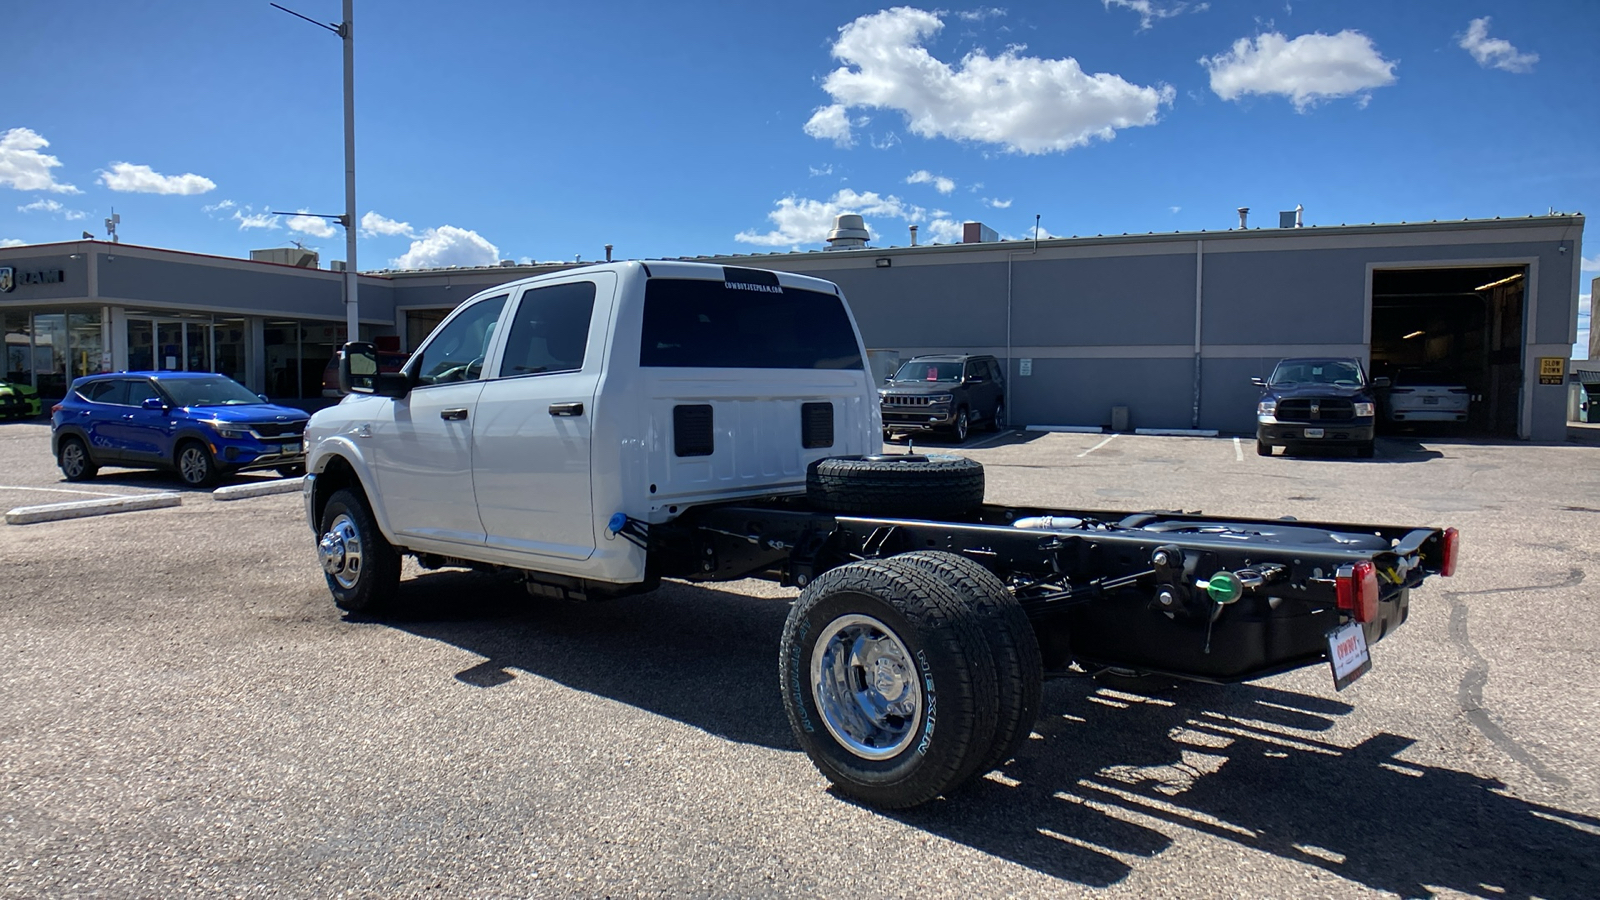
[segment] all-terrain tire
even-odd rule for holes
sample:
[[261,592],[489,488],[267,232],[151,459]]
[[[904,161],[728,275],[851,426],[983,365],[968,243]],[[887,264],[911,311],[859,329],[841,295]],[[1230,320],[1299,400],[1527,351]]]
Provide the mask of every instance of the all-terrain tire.
[[[369,615],[379,613],[392,604],[398,588],[401,564],[400,555],[381,533],[369,508],[365,496],[357,490],[345,488],[334,493],[329,499],[321,517],[318,546],[319,558],[323,563],[326,582],[336,605],[344,611]],[[336,557],[336,565],[330,566],[330,556]]]
[[793,605],[783,631],[778,662],[782,697],[796,740],[817,768],[842,793],[875,807],[903,808],[925,803],[964,784],[988,754],[996,722],[996,688],[994,664],[980,622],[950,586],[910,566],[863,560],[832,569],[812,582]]
[[996,730],[990,751],[980,762],[974,774],[983,775],[1014,757],[1028,739],[1037,720],[1042,701],[1043,663],[1033,627],[1013,594],[999,578],[975,560],[947,551],[924,550],[892,556],[887,562],[916,568],[954,586],[981,624],[995,665],[997,684],[997,711]]
[[951,435],[958,444],[966,441],[970,432],[971,416],[970,412],[965,406],[957,411],[956,419],[951,431]]
[[1273,452],[1273,446],[1257,439],[1256,446],[1256,451],[1259,456],[1271,456]]
[[976,461],[957,456],[906,454],[827,458],[816,463],[807,474],[807,498],[820,509],[832,512],[868,514],[878,516],[933,519],[960,515],[980,505],[984,495],[984,477],[982,465]]
[[987,423],[987,430],[991,432],[998,432],[1003,430],[1005,426],[1005,407],[1003,401],[998,401]]

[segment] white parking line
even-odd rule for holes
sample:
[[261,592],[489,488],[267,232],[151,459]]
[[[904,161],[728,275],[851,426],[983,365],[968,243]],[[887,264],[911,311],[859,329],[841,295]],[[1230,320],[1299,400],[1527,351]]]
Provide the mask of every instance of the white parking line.
[[1235,451],[1236,461],[1243,461],[1243,456],[1241,439],[1238,437],[1234,437],[1233,442]]
[[1115,439],[1119,434],[1113,433],[1094,446],[1077,455],[1082,458],[1108,444]]
[[125,494],[109,492],[89,491],[70,489],[36,487],[20,486],[0,486],[0,490],[23,491],[34,491],[51,492],[106,497],[113,497],[130,496]]

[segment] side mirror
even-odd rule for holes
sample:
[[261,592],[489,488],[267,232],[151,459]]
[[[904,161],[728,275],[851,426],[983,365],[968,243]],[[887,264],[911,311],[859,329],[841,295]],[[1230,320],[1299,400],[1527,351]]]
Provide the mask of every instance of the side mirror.
[[166,403],[159,398],[151,397],[143,400],[140,407],[145,410],[150,410],[159,411],[167,409]]
[[1387,377],[1379,377],[1372,379],[1371,385],[1375,388],[1387,388],[1391,386],[1391,380]]
[[407,395],[410,387],[409,378],[403,373],[381,373],[376,347],[370,342],[349,342],[340,351],[338,380],[340,392],[385,396],[398,398]]
[[267,395],[263,393],[258,393],[257,395],[260,400],[264,403],[271,403]]
[[1258,387],[1266,387],[1266,380],[1260,377],[1252,377],[1250,380],[1251,384]]
[[967,384],[982,384],[986,382],[985,378],[981,376],[974,376],[967,379]]

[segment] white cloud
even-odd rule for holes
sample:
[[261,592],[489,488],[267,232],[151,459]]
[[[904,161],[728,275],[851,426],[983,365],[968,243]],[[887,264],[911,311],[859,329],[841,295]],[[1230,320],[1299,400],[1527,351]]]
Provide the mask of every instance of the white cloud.
[[449,225],[428,229],[413,242],[406,253],[390,262],[393,268],[404,269],[434,268],[449,266],[487,266],[496,264],[500,258],[498,248],[473,231]]
[[203,194],[216,188],[215,183],[209,179],[192,173],[174,176],[167,176],[154,172],[151,166],[118,162],[111,164],[111,171],[101,171],[99,182],[114,191],[168,195],[188,195]]
[[263,229],[275,230],[280,227],[279,216],[264,212],[255,214],[252,207],[246,206],[243,210],[235,209],[230,219],[239,222],[239,230]]
[[215,204],[203,206],[202,211],[207,213],[211,213],[233,209],[236,205],[234,201],[230,200],[223,200]]
[[302,209],[298,211],[301,215],[290,216],[286,221],[287,227],[292,231],[326,239],[334,236],[339,233],[330,220],[320,216],[306,215],[307,210]]
[[1591,294],[1580,294],[1579,303],[1577,339],[1573,346],[1572,359],[1589,359],[1588,353],[1592,323]]
[[1147,30],[1151,28],[1154,21],[1178,16],[1187,11],[1197,13],[1209,10],[1209,3],[1191,4],[1182,0],[1163,5],[1151,0],[1103,0],[1104,8],[1108,10],[1113,6],[1136,11],[1140,17],[1140,30]]
[[12,128],[0,136],[0,184],[19,190],[77,194],[82,192],[73,185],[55,182],[51,169],[62,165],[58,158],[37,151],[49,146],[49,142],[28,128]]
[[953,66],[932,56],[922,44],[944,27],[939,14],[901,7],[862,16],[841,28],[831,54],[846,64],[824,78],[823,87],[835,102],[818,110],[804,128],[808,135],[843,142],[849,140],[849,108],[895,109],[903,113],[910,131],[924,138],[940,137],[998,145],[1013,153],[1040,154],[1083,146],[1093,139],[1112,140],[1117,129],[1154,124],[1161,106],[1171,104],[1175,93],[1171,86],[1141,87],[1109,74],[1085,75],[1075,58],[1047,59],[1021,56],[1022,47],[1011,47],[993,58],[980,49],[969,53]]
[[987,204],[993,208],[998,209],[1006,209],[1012,206],[1013,200],[1010,199],[1002,200],[995,198],[986,200]]
[[955,12],[956,16],[964,21],[971,22],[977,22],[993,17],[1003,17],[1008,13],[1005,9],[994,7]]
[[52,199],[41,198],[29,204],[18,206],[17,210],[24,213],[35,212],[43,212],[53,214],[58,214],[67,221],[78,221],[87,218],[87,212],[66,208],[59,202]]
[[[895,218],[918,223],[927,218],[927,211],[921,207],[908,203],[893,195],[881,195],[876,192],[858,192],[845,187],[826,200],[787,197],[777,201],[776,208],[767,216],[778,228],[768,232],[740,231],[734,239],[741,242],[765,246],[783,246],[796,247],[823,242],[833,226],[835,216],[852,212],[867,217]],[[869,222],[869,231],[875,231]]]
[[22,246],[26,244],[26,242],[19,239],[9,238],[0,239],[0,247],[9,247]]
[[810,176],[815,177],[831,175],[834,169],[830,163],[822,167],[808,167]]
[[1458,46],[1468,51],[1481,67],[1487,68],[1492,67],[1515,73],[1529,73],[1540,58],[1536,53],[1521,53],[1507,40],[1488,37],[1489,16],[1470,20],[1468,31],[1459,37]]
[[845,106],[835,104],[817,109],[803,127],[804,133],[814,138],[833,140],[838,146],[846,148],[852,146],[854,142],[851,131],[851,125]]
[[1587,257],[1582,257],[1580,261],[1580,266],[1582,271],[1600,271],[1600,251],[1593,256]]
[[1247,94],[1280,94],[1290,98],[1298,111],[1303,111],[1321,100],[1359,95],[1363,107],[1369,97],[1366,91],[1395,83],[1394,69],[1399,62],[1384,59],[1367,36],[1350,29],[1331,35],[1312,33],[1288,41],[1282,34],[1274,32],[1237,40],[1228,53],[1198,60],[1210,73],[1210,88],[1223,100],[1235,100]]
[[1172,214],[1176,214],[1181,211],[1182,207],[1180,206],[1172,206],[1168,208]]
[[946,218],[942,218],[933,220],[920,228],[923,240],[928,243],[961,243],[963,236],[963,223]]
[[951,194],[956,186],[952,179],[942,176],[935,176],[926,170],[918,170],[905,179],[906,183],[911,184],[931,183],[940,194]]
[[409,223],[397,221],[383,216],[372,210],[363,215],[360,221],[361,234],[368,237],[379,236],[402,236],[413,239],[418,237],[417,233],[411,227]]

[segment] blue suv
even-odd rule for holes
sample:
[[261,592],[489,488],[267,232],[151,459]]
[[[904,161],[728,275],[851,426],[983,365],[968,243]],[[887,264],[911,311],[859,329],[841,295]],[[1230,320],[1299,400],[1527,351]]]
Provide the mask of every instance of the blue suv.
[[208,487],[224,474],[247,469],[273,468],[288,477],[304,474],[303,435],[309,416],[305,411],[272,404],[223,374],[178,372],[124,372],[89,376],[74,380],[66,398],[52,407],[52,451],[67,481],[92,479],[102,465],[173,470],[190,487]]

